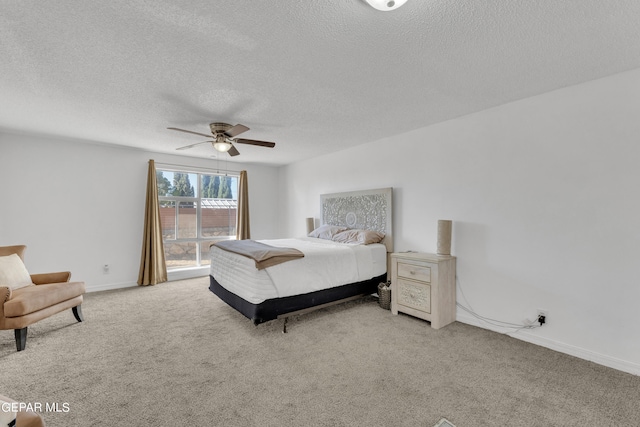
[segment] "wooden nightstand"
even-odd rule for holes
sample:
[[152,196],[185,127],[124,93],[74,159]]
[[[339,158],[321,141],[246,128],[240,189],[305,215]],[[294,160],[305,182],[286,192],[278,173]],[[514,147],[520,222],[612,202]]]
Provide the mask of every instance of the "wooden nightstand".
[[402,312],[431,322],[431,328],[438,329],[456,320],[456,288],[455,284],[456,268],[456,260],[454,256],[412,252],[391,254],[391,310],[394,315]]

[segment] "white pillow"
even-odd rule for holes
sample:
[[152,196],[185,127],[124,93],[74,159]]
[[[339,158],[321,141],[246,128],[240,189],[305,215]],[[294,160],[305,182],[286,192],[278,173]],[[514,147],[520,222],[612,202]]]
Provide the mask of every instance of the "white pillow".
[[0,285],[9,287],[13,290],[28,286],[33,284],[30,276],[21,258],[16,253],[8,256],[0,256]]

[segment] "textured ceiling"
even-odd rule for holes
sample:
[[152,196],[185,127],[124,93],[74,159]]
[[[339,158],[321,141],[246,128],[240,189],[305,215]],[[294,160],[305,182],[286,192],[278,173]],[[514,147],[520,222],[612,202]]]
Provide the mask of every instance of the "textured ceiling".
[[209,122],[243,123],[252,129],[241,137],[277,142],[275,149],[238,145],[241,155],[230,160],[251,163],[284,164],[383,138],[533,95],[640,67],[640,2],[636,0],[409,0],[406,5],[392,12],[378,12],[360,0],[246,0],[224,1],[180,0],[40,1],[4,0],[0,3],[0,128],[11,131],[49,134],[200,157],[210,157],[216,153],[208,143],[178,153],[174,149],[206,139],[168,130],[171,126],[207,133]]

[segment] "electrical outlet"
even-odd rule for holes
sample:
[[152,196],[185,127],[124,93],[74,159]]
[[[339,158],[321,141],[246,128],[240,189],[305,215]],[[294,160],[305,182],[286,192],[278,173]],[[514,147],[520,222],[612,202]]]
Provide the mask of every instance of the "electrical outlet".
[[537,321],[539,322],[540,326],[547,323],[548,321],[548,310],[541,309],[537,309]]
[[103,273],[105,274],[109,274],[109,270],[110,268],[109,264],[104,264],[103,269]]

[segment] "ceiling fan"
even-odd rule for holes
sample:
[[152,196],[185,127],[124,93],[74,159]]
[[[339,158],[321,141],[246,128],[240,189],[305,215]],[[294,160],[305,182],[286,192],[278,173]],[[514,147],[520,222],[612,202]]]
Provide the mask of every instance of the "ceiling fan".
[[[271,142],[248,139],[235,138],[236,136],[249,130],[249,128],[241,124],[233,126],[229,124],[216,122],[209,125],[214,140],[210,141],[205,141],[177,148],[177,150],[185,150],[204,143],[211,143],[216,150],[222,152],[228,152],[230,156],[236,156],[240,154],[233,144],[236,143],[253,145],[271,148],[275,147],[275,143]],[[211,135],[172,127],[166,129],[203,136],[211,139]]]

